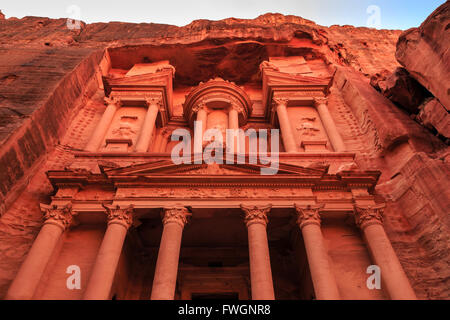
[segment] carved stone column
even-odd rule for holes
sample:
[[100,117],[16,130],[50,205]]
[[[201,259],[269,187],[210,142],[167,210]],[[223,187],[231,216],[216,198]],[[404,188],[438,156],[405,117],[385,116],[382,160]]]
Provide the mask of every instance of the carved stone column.
[[243,113],[243,108],[235,104],[233,104],[229,111],[228,118],[229,122],[228,129],[235,130],[237,131],[237,135],[232,137],[234,141],[233,143],[234,147],[233,150],[227,150],[230,152],[235,153],[239,151],[244,152],[243,147],[245,147],[240,144],[244,142],[241,132],[238,131],[240,127],[239,124],[239,113]]
[[260,207],[256,206],[249,206],[240,205],[245,214],[245,218],[244,220],[247,227],[248,234],[250,265],[251,284],[252,300],[275,300],[274,293],[270,259],[267,235],[266,227],[268,222],[267,215],[271,208],[271,206]]
[[384,204],[380,205],[366,206],[355,205],[355,215],[356,223],[362,231],[370,253],[373,259],[375,264],[379,266],[381,270],[381,277],[382,283],[386,288],[391,299],[396,300],[417,300],[416,296],[402,267],[386,233],[382,224]]
[[85,149],[90,152],[94,152],[98,151],[108,129],[111,123],[118,108],[120,108],[121,104],[120,100],[113,98],[105,98],[105,102],[107,103],[107,107],[95,129],[93,134],[90,139]]
[[148,109],[140,133],[136,146],[135,151],[138,152],[148,152],[149,146],[153,133],[156,123],[156,119],[159,111],[161,107],[162,102],[160,97],[151,98],[147,99]]
[[[193,108],[193,112],[197,112],[196,118],[197,126],[195,131],[194,142],[194,152],[195,154],[199,154],[203,152],[203,137],[206,129],[207,123],[207,119],[208,117],[206,103],[202,102]],[[198,127],[201,123],[201,129],[200,131]]]
[[133,206],[131,205],[126,208],[121,208],[118,206],[104,206],[107,215],[108,225],[93,268],[84,296],[84,300],[106,300],[110,298],[110,294],[119,259],[121,254],[124,241],[129,227],[131,226],[133,218]]
[[317,110],[319,114],[320,118],[329,138],[331,143],[333,147],[336,152],[345,152],[345,145],[340,134],[337,129],[334,121],[328,109],[327,103],[327,99],[323,98],[316,98],[314,101]]
[[334,274],[330,266],[328,253],[325,246],[321,229],[321,221],[319,211],[322,206],[304,206],[294,205],[297,213],[297,223],[301,230],[305,245],[312,280],[316,297],[319,300],[339,300],[340,297]]
[[159,152],[164,153],[168,143],[169,136],[172,131],[172,129],[165,127],[167,128],[163,128],[158,136],[154,146],[154,152]]
[[280,126],[281,134],[286,152],[297,152],[297,147],[288,114],[287,110],[287,106],[288,100],[286,99],[274,99],[276,105],[275,109],[277,114]]
[[6,295],[5,299],[10,300],[28,300],[32,299],[47,265],[60,239],[62,234],[71,224],[73,220],[73,216],[71,204],[60,206],[53,205],[49,206],[40,204],[43,212],[45,221],[39,233],[12,283]]
[[181,245],[182,233],[185,225],[186,225],[191,214],[187,208],[183,207],[176,207],[172,208],[165,208],[163,220],[164,227],[161,240],[152,288],[151,300],[173,300],[175,292],[179,258],[179,254]]

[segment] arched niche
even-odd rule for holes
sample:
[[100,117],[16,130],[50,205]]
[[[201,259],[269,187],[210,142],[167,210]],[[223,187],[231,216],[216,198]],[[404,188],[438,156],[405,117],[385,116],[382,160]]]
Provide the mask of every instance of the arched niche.
[[240,127],[246,125],[249,117],[252,111],[252,103],[250,99],[243,89],[231,82],[226,81],[220,78],[216,78],[205,83],[201,83],[190,92],[187,96],[183,108],[184,116],[192,129],[199,108],[205,108],[208,113],[220,110],[227,114],[232,108],[238,112],[238,121]]

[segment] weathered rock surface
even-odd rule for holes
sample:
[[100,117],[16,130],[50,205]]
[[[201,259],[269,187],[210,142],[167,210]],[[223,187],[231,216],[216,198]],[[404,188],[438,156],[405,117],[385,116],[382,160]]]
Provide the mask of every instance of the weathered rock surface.
[[439,100],[446,109],[450,110],[450,14],[450,2],[447,1],[431,14],[419,28],[415,28],[408,30],[401,35],[398,41],[396,56],[398,60],[409,72],[412,76],[416,79]]
[[450,138],[450,116],[448,112],[442,104],[436,99],[432,99],[424,103],[420,112],[417,118],[424,126],[431,129],[435,129],[439,134],[447,138]]
[[379,81],[375,84],[375,88],[378,88],[383,95],[390,100],[409,112],[410,113],[417,114],[419,111],[418,107],[423,102],[426,97],[430,95],[415,79],[411,77],[406,69],[402,68],[397,68],[395,71],[384,79]]

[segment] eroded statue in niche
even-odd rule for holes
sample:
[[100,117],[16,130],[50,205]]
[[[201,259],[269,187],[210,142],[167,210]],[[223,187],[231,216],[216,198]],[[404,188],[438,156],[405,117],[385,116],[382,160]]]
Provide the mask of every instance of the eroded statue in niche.
[[131,139],[136,135],[137,131],[137,125],[138,117],[134,116],[123,116],[120,118],[120,122],[118,126],[113,129],[111,133],[113,137],[114,138],[127,139]]

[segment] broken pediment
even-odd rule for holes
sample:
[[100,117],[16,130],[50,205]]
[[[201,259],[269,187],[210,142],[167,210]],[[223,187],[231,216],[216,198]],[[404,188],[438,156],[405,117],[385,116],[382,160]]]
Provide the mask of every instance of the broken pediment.
[[[102,171],[109,177],[116,176],[141,176],[164,175],[180,175],[201,176],[210,175],[214,176],[233,175],[261,175],[261,168],[269,168],[269,165],[255,164],[218,164],[214,163],[209,165],[205,163],[199,164],[181,164],[177,165],[169,160],[164,160],[149,163],[134,165],[128,167],[118,168],[113,168],[101,167]],[[290,164],[278,163],[278,170],[276,175],[291,175],[314,176],[321,176],[325,174],[327,169],[323,168],[318,169],[314,168],[306,168]]]

